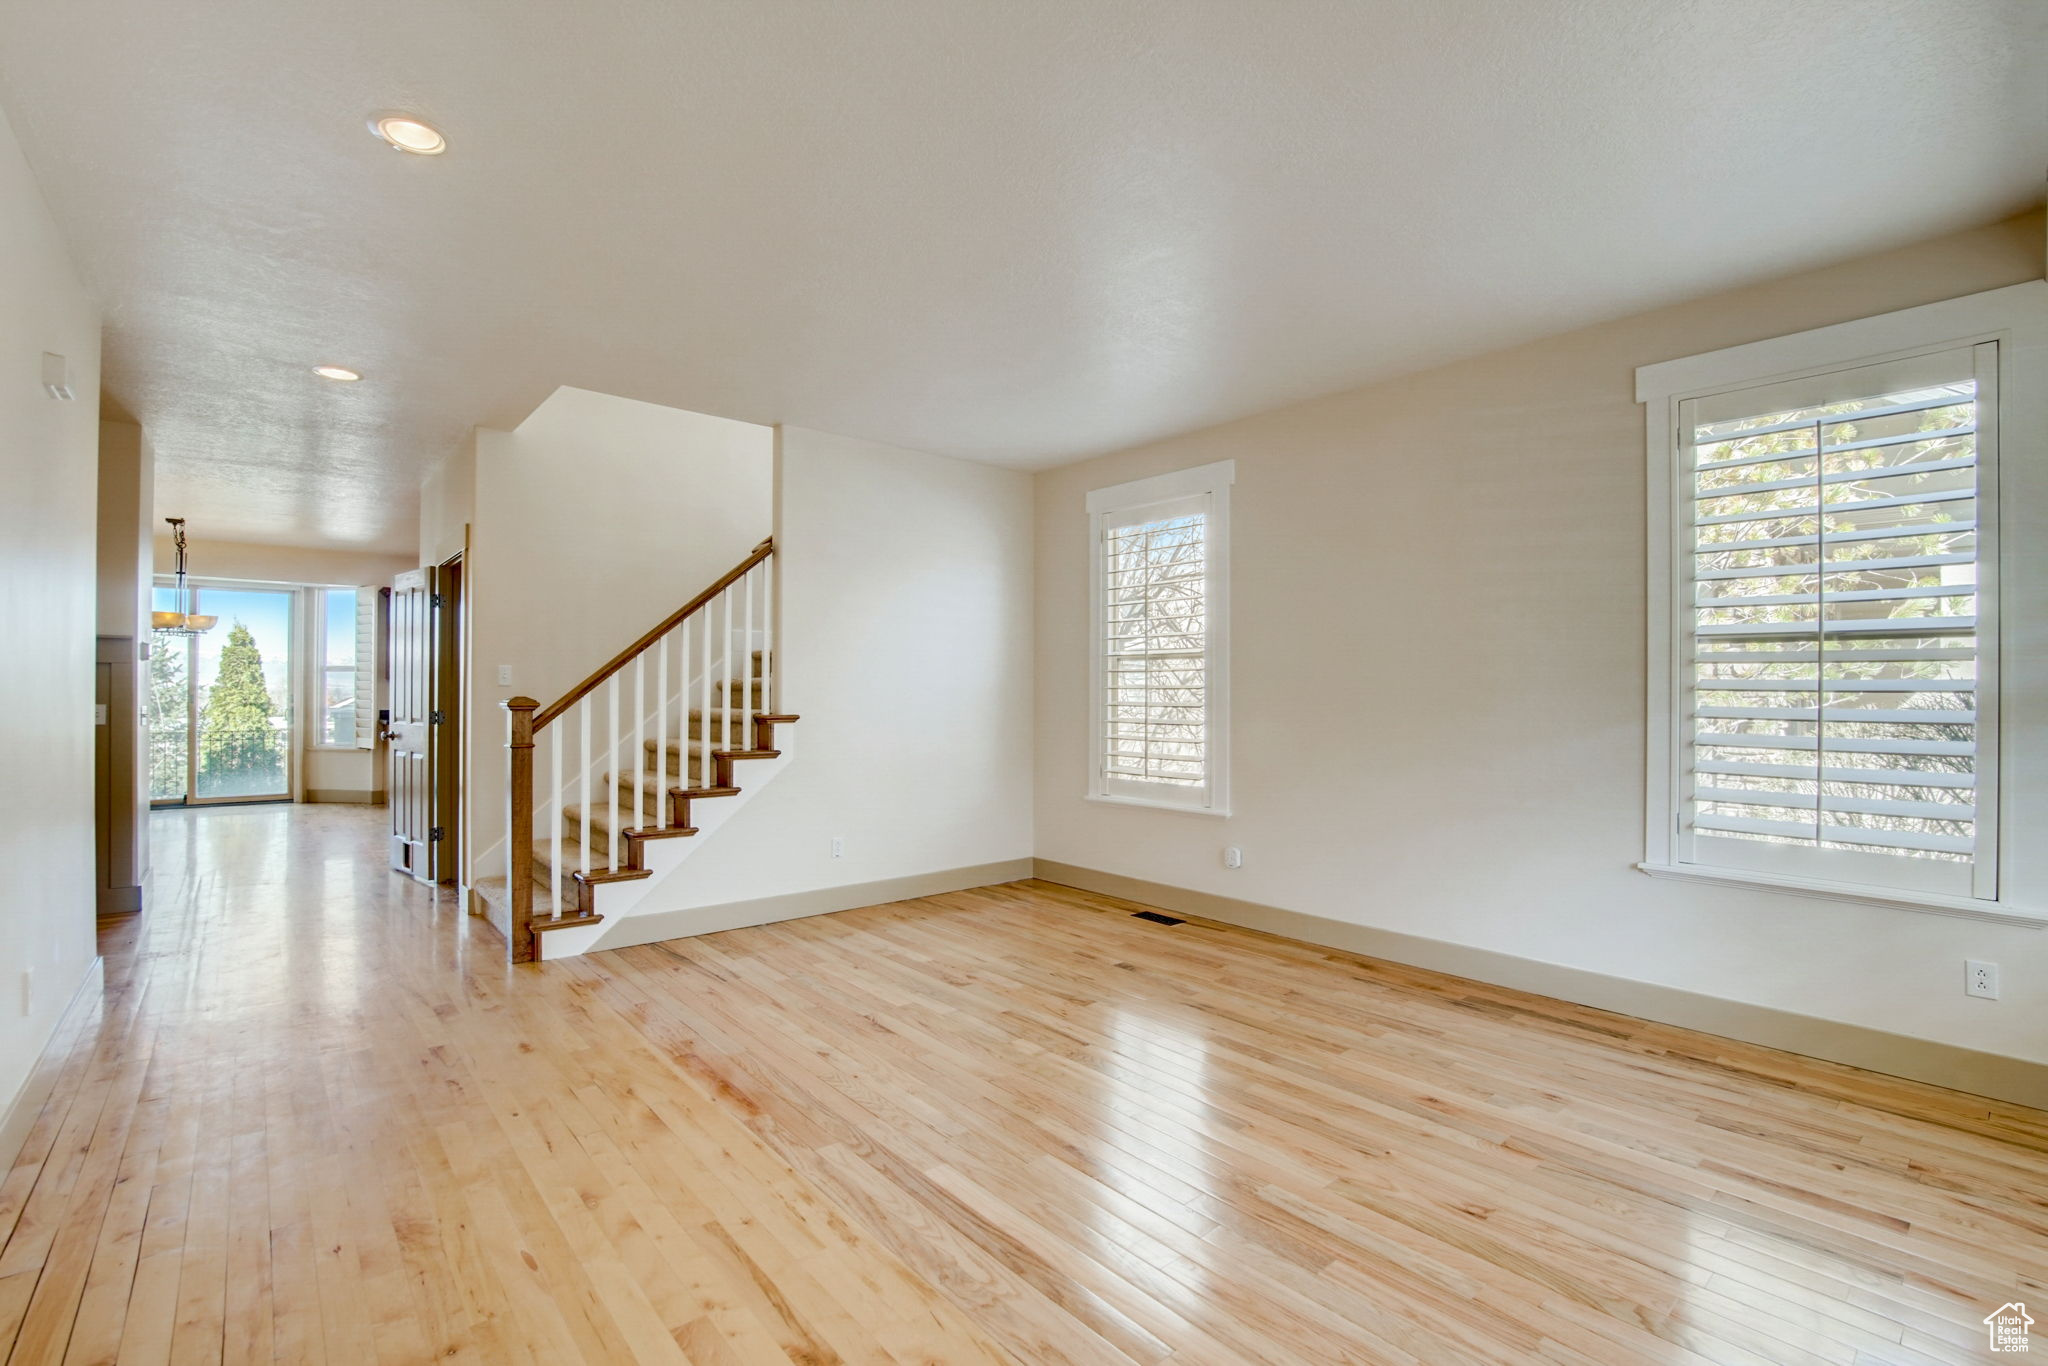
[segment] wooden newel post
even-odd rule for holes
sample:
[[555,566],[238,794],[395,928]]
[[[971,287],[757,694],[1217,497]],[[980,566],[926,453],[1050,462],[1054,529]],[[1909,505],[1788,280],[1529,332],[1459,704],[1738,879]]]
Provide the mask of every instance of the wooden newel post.
[[507,835],[510,917],[507,933],[512,963],[529,962],[538,958],[537,936],[532,927],[534,877],[533,862],[533,783],[534,715],[541,705],[536,699],[520,696],[503,702],[508,716],[508,818]]

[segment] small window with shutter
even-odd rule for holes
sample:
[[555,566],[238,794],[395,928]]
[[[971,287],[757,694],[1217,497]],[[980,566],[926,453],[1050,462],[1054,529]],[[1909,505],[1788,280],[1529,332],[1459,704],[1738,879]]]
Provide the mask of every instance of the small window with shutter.
[[1094,710],[1091,798],[1227,814],[1227,616],[1228,498],[1235,462],[1220,463],[1096,491],[1089,496],[1094,564]]
[[375,590],[347,588],[316,589],[320,609],[317,618],[319,625],[316,726],[314,742],[318,747],[371,749],[374,731]]

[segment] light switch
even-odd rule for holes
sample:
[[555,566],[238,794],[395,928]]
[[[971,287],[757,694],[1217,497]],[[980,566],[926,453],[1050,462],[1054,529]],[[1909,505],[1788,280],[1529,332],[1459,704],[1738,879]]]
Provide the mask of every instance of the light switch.
[[72,401],[76,396],[70,378],[67,358],[61,355],[44,352],[41,359],[41,374],[43,387],[49,397],[63,401]]

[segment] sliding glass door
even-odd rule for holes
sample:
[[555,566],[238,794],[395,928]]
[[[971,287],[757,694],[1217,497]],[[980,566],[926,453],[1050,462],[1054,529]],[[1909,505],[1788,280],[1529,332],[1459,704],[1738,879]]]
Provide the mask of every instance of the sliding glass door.
[[[286,589],[199,586],[197,611],[218,617],[217,625],[197,637],[156,633],[150,658],[151,798],[157,805],[288,799],[292,791],[292,757],[295,753],[293,591]],[[174,610],[170,588],[155,588],[156,609]]]

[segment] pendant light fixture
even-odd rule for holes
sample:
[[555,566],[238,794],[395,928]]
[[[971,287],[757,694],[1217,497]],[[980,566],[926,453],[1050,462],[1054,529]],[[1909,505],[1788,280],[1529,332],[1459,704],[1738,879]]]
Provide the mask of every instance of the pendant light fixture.
[[174,611],[153,611],[152,624],[155,630],[171,635],[197,636],[217,624],[217,616],[196,614],[196,591],[187,582],[185,518],[172,517],[165,520],[172,526],[175,551]]

